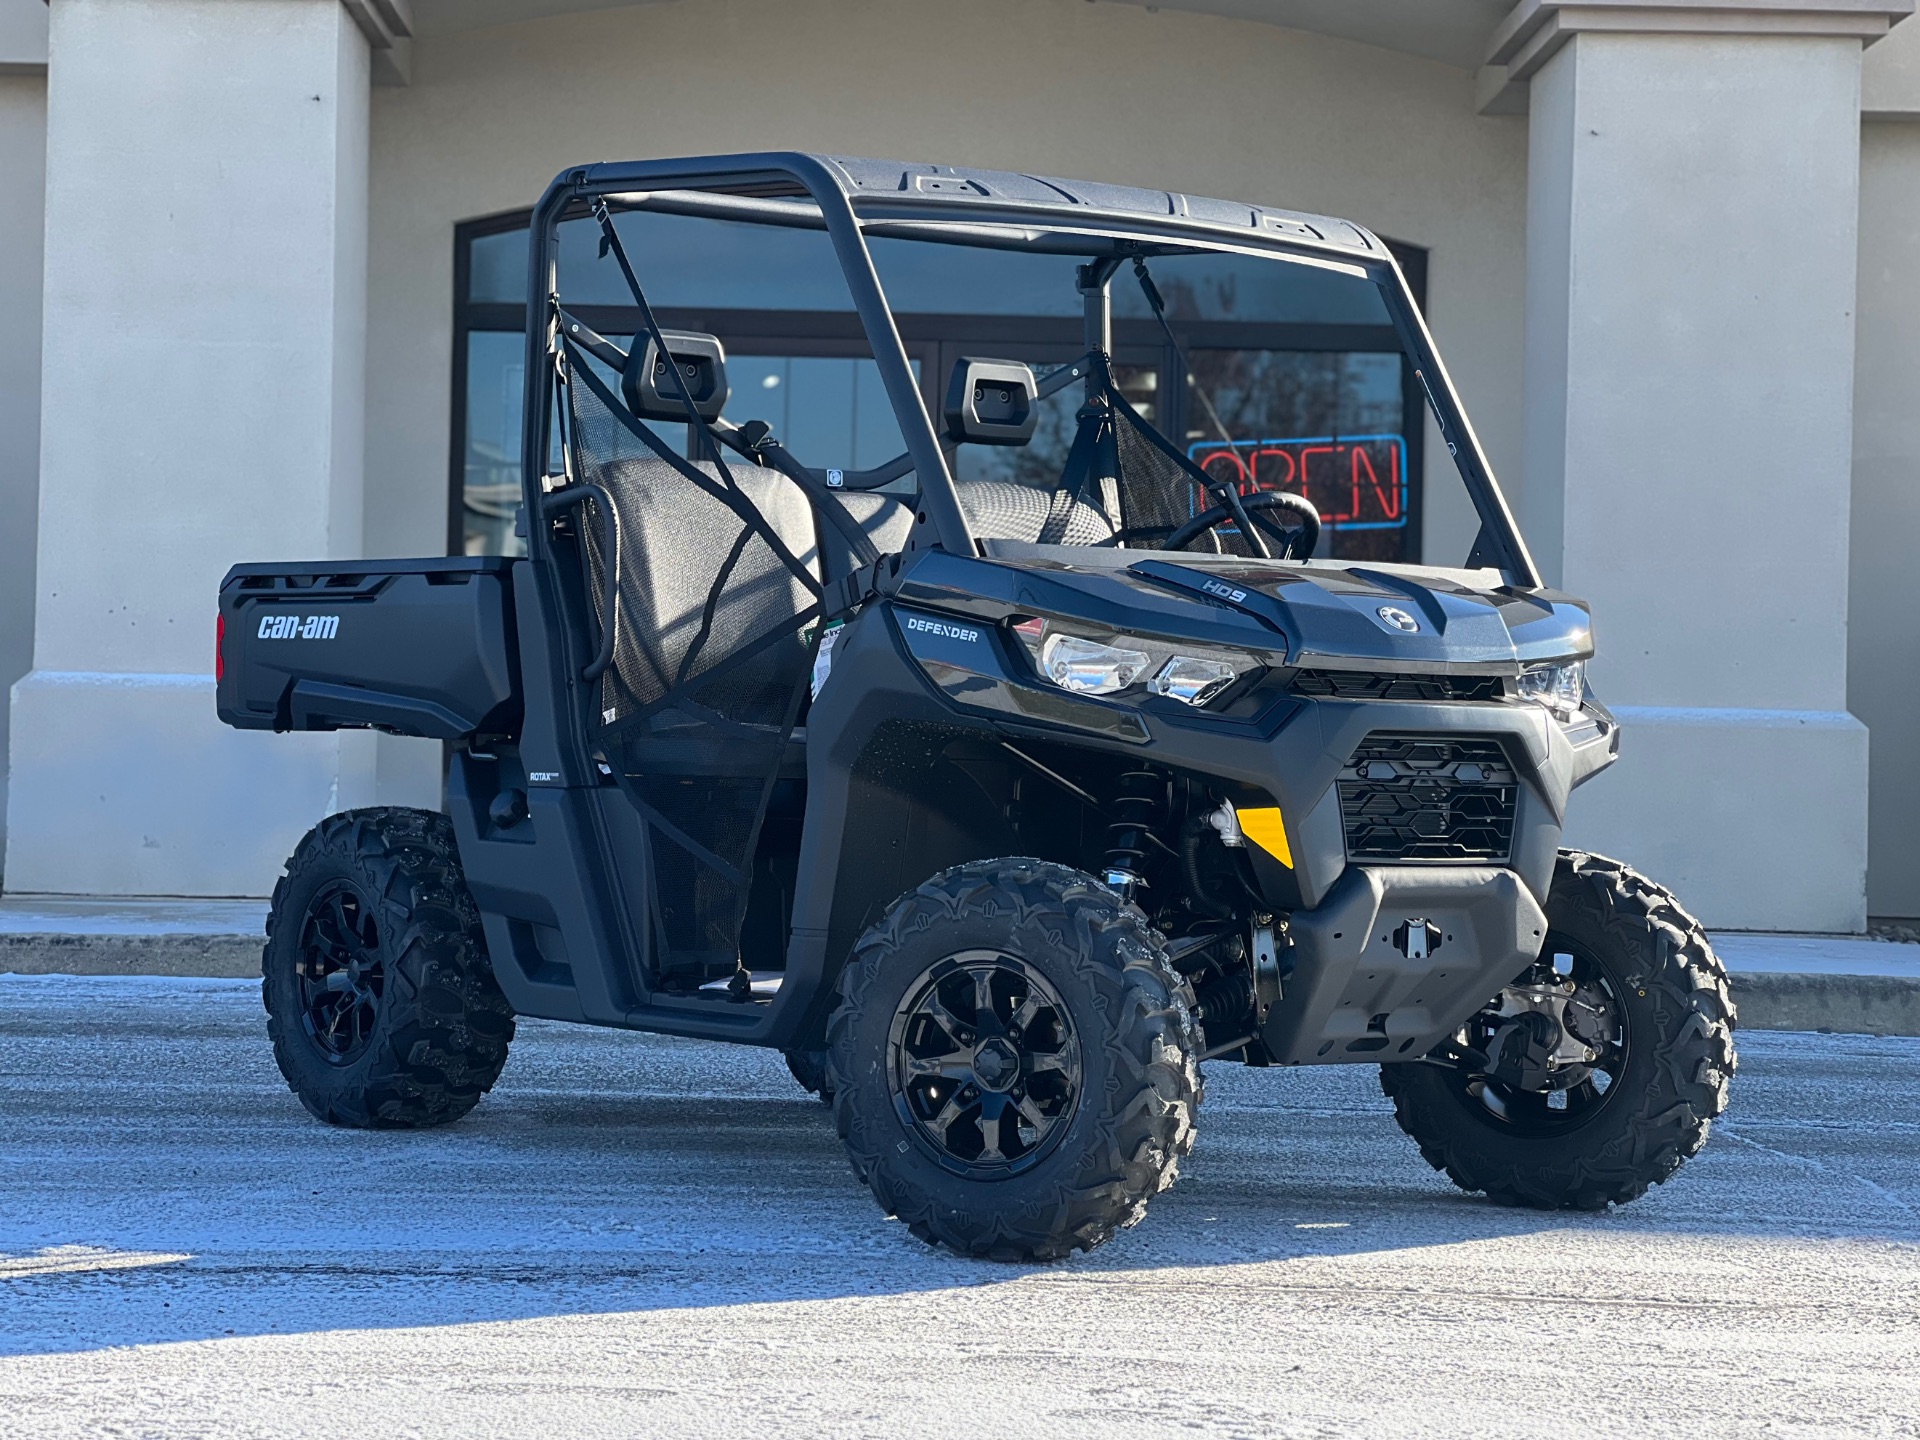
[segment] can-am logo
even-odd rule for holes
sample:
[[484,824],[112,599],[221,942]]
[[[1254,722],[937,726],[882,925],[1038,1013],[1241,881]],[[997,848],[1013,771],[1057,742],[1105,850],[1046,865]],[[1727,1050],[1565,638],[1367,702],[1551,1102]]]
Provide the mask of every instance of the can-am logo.
[[905,621],[907,629],[967,642],[977,642],[981,637],[981,632],[977,629],[924,619],[916,616],[906,616]]
[[1242,604],[1247,598],[1247,592],[1215,579],[1208,579],[1199,587],[1205,592],[1235,604]]
[[340,618],[336,615],[301,616],[290,614],[269,614],[262,617],[257,633],[258,638],[264,640],[331,640],[337,637]]

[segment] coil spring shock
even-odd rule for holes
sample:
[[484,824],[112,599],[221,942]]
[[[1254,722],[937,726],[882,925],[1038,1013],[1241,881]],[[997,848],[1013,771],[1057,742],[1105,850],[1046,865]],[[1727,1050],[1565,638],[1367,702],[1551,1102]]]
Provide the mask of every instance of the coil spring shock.
[[1130,898],[1133,887],[1144,883],[1144,863],[1148,835],[1161,821],[1165,807],[1165,781],[1156,771],[1142,768],[1123,773],[1119,781],[1118,793],[1111,807],[1114,818],[1108,828],[1108,846],[1104,861],[1104,878],[1107,884]]

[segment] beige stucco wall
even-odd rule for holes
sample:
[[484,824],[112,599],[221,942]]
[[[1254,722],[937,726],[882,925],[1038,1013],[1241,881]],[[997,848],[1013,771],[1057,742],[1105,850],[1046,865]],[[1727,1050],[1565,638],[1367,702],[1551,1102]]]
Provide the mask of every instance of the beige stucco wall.
[[1867,724],[1871,737],[1868,906],[1871,915],[1920,917],[1920,678],[1920,426],[1920,122],[1867,122],[1862,144],[1848,673],[1848,707]]
[[39,481],[38,455],[46,129],[46,80],[42,74],[0,74],[0,853],[4,852],[9,720],[6,691],[32,664],[36,571],[35,556]]
[[[860,153],[1053,173],[1220,195],[1352,217],[1386,234],[1431,248],[1431,321],[1498,471],[1518,465],[1526,154],[1525,119],[1476,117],[1469,72],[1364,45],[1218,17],[1058,0],[704,0],[559,17],[416,42],[411,86],[374,93],[367,542],[374,555],[439,550],[445,538],[453,227],[459,220],[530,205],[559,168],[583,161],[782,147]],[[1429,554],[1464,557],[1473,530],[1462,499],[1431,517]],[[1435,501],[1459,493],[1452,479],[1428,486]]]

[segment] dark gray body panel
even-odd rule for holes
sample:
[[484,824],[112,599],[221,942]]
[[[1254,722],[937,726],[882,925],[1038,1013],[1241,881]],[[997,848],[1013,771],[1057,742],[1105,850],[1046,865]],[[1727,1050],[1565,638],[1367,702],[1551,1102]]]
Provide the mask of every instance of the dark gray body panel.
[[[1288,658],[1349,669],[1512,674],[1534,658],[1577,658],[1591,652],[1587,612],[1575,601],[1546,591],[1473,590],[1457,572],[1249,561],[1207,556],[1126,556],[1126,566],[1079,551],[1069,563],[1053,555],[973,561],[932,554],[907,569],[894,592],[893,635],[950,703],[1011,734],[1072,732],[1080,744],[1141,754],[1175,770],[1205,774],[1270,796],[1285,818],[1293,866],[1256,865],[1274,909],[1290,914],[1293,970],[1266,1032],[1269,1049],[1281,1063],[1371,1062],[1426,1053],[1538,955],[1569,792],[1617,756],[1618,730],[1602,710],[1589,731],[1569,730],[1537,705],[1509,700],[1421,702],[1285,697],[1246,719],[1230,721],[1168,701],[1120,704],[1064,695],[1037,679],[1000,622],[1012,615],[1078,616],[1120,629],[1254,650],[1279,645]],[[1376,731],[1498,739],[1520,780],[1511,855],[1504,865],[1358,864],[1348,858],[1335,779],[1361,742]],[[1174,571],[1229,579],[1245,598],[1200,605],[1163,580]],[[1426,960],[1409,960],[1386,933],[1414,917],[1432,920],[1444,935]],[[1380,642],[1369,610],[1390,602],[1416,609],[1428,633]],[[962,627],[912,623],[919,616],[966,616],[979,623]]]

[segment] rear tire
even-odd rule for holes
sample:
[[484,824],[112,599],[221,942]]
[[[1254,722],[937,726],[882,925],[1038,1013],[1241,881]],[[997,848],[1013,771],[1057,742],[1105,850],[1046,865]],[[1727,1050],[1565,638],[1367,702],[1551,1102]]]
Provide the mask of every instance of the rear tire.
[[491,972],[476,906],[464,881],[451,824],[436,812],[378,807],[330,815],[304,837],[275,888],[263,954],[263,995],[275,1058],[290,1088],[314,1116],[331,1124],[359,1128],[416,1128],[447,1123],[467,1113],[499,1077],[514,1033],[514,1017]]
[[898,1216],[920,1238],[981,1259],[1049,1260],[1094,1247],[1143,1217],[1148,1199],[1172,1183],[1193,1142],[1202,1044],[1188,989],[1139,911],[1088,875],[1035,859],[978,861],[946,871],[902,898],[860,939],[840,981],[840,1000],[827,1031],[836,1123],[854,1169],[887,1214]]
[[1626,1051],[1620,1071],[1600,1103],[1574,1123],[1517,1127],[1471,1093],[1463,1069],[1427,1063],[1383,1065],[1380,1079],[1402,1129],[1417,1142],[1424,1158],[1466,1191],[1482,1191],[1498,1205],[1595,1210],[1632,1200],[1665,1180],[1704,1145],[1711,1120],[1723,1112],[1737,1062],[1733,1042],[1736,1015],[1725,970],[1700,926],[1667,891],[1615,860],[1577,852],[1561,852],[1547,906],[1549,954],[1561,946],[1578,951],[1603,979],[1625,1025]]

